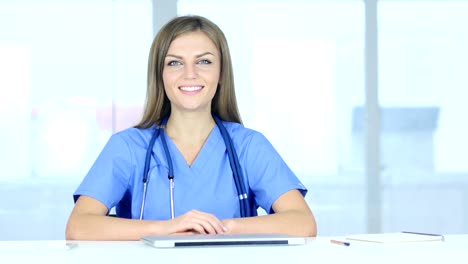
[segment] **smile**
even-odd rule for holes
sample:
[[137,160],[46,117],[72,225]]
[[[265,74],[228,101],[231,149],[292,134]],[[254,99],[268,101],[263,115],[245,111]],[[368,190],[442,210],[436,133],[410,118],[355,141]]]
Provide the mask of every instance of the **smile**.
[[191,92],[196,91],[198,91],[202,89],[204,87],[202,86],[182,86],[178,88],[181,89],[179,90]]

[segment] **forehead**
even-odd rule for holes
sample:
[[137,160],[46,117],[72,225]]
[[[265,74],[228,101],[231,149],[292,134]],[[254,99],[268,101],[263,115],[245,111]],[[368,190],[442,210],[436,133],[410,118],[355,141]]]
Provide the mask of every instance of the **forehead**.
[[219,54],[218,50],[216,46],[213,42],[204,32],[200,31],[196,31],[194,32],[184,33],[173,40],[169,46],[168,53],[188,53],[190,52],[195,53],[199,53],[210,52],[214,54]]

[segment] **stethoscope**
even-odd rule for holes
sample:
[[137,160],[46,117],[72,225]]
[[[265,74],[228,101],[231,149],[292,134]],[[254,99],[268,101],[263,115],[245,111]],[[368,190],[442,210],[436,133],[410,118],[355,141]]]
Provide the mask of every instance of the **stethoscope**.
[[[233,176],[239,198],[240,212],[241,217],[252,216],[251,212],[247,192],[245,188],[244,180],[241,167],[238,158],[233,142],[221,120],[216,115],[212,115],[220,131],[222,137],[225,143],[231,168],[232,168]],[[143,173],[143,191],[140,215],[140,220],[142,220],[143,216],[147,191],[148,174],[150,167],[152,150],[156,140],[162,132],[163,133],[168,120],[166,116],[156,127],[148,146],[146,153],[145,162]],[[170,207],[171,219],[174,219],[174,173],[172,161],[165,136],[161,136],[163,148],[168,165],[168,172],[170,200]]]

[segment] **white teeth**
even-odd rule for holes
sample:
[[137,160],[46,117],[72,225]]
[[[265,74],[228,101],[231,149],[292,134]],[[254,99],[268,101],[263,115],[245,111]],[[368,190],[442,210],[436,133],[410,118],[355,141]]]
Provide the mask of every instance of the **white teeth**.
[[183,86],[185,87],[180,87],[181,90],[186,91],[192,91],[201,90],[202,88],[202,86]]

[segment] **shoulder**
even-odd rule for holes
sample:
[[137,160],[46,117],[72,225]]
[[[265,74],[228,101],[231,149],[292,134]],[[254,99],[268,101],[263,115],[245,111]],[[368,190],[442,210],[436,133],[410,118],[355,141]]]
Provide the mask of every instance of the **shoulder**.
[[148,147],[149,141],[152,135],[152,129],[146,129],[128,128],[112,135],[99,155],[98,160],[95,164],[101,164],[101,167],[116,166],[131,166],[131,164],[139,164],[141,157],[145,154]]
[[129,148],[138,147],[146,147],[151,137],[154,132],[153,128],[144,129],[134,128],[132,127],[118,132],[112,135],[109,141],[110,144],[126,144]]

